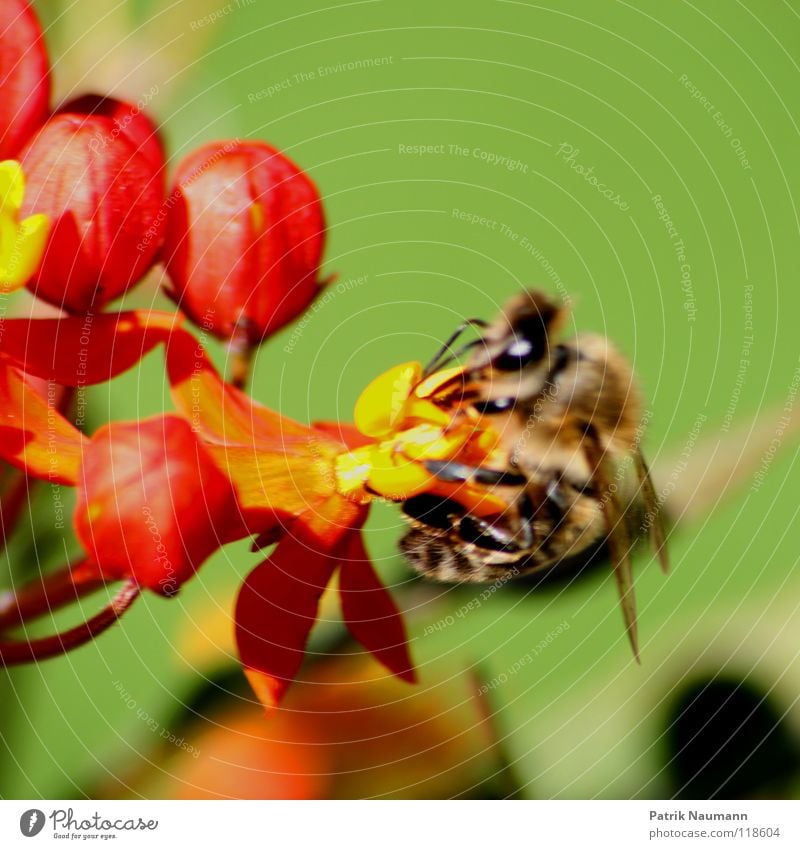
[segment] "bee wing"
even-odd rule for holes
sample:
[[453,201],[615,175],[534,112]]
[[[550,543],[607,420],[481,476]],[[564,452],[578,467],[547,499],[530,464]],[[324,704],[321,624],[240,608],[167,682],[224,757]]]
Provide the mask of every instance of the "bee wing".
[[607,543],[628,636],[635,659],[640,663],[636,609],[631,558],[631,540],[623,510],[614,492],[610,487],[607,472],[607,462],[599,445],[593,442],[586,452],[593,471],[594,484],[602,494],[601,501],[606,528]]
[[659,505],[648,467],[641,453],[637,451],[635,455],[636,472],[639,480],[646,518],[650,522],[649,533],[652,547],[659,560],[662,571],[666,574],[669,570],[669,563],[664,529]]

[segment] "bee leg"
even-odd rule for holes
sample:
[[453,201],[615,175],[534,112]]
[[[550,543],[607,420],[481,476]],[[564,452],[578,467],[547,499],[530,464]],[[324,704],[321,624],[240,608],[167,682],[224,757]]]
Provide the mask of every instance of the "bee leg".
[[511,472],[471,466],[452,461],[427,460],[424,464],[427,471],[442,481],[448,483],[457,483],[472,482],[488,486],[524,486],[528,480],[522,475]]
[[573,504],[573,499],[566,495],[558,479],[551,479],[545,487],[544,500],[537,510],[528,492],[524,491],[518,502],[518,506],[520,521],[519,536],[523,549],[530,550],[539,545],[547,546],[547,538],[537,541],[534,521],[544,507],[545,520],[550,526],[549,536],[554,535],[565,520],[569,511]]
[[517,553],[523,550],[509,532],[487,521],[471,515],[465,515],[458,521],[458,529],[459,535],[464,541],[485,549],[510,553]]
[[602,493],[601,502],[606,528],[606,538],[628,637],[637,663],[641,663],[638,645],[638,632],[632,568],[630,556],[631,544],[623,510],[609,484],[603,450],[593,433],[593,428],[588,428],[586,434],[585,450],[598,490]]
[[404,501],[402,507],[402,512],[411,520],[439,530],[449,530],[460,515],[464,514],[464,509],[455,502],[441,497],[424,494],[420,494]]
[[551,479],[546,486],[546,496],[548,501],[558,510],[562,517],[566,513],[572,502],[564,493],[558,480]]
[[660,512],[660,508],[646,462],[638,450],[635,455],[635,463],[647,519],[650,523],[649,529],[651,544],[659,560],[662,571],[666,574],[669,570],[669,563],[665,535]]
[[534,526],[535,509],[527,491],[523,491],[518,502],[518,508],[520,520],[519,532],[521,543],[521,547],[526,550],[532,549],[536,541]]

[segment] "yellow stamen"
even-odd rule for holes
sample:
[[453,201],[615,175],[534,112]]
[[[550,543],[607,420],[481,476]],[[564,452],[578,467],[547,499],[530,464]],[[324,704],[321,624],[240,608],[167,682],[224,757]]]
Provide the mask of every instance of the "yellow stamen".
[[422,379],[422,366],[415,361],[395,366],[372,381],[358,399],[354,416],[355,424],[362,433],[375,439],[376,443],[339,455],[336,466],[337,486],[342,494],[365,503],[376,495],[395,501],[401,501],[425,492],[456,500],[466,509],[479,515],[493,515],[506,509],[507,503],[484,486],[469,482],[445,483],[428,471],[424,462],[454,460],[476,467],[503,468],[504,455],[499,445],[499,435],[478,418],[467,415],[447,403],[448,385],[464,371],[460,367],[443,370]]

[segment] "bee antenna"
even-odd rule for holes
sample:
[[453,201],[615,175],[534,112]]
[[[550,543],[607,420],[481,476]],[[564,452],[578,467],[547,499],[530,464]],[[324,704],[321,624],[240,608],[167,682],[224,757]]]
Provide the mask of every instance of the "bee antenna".
[[447,340],[439,349],[436,354],[426,367],[423,373],[423,377],[427,377],[432,373],[462,355],[465,351],[479,343],[481,340],[477,339],[465,345],[456,352],[448,354],[452,346],[461,335],[470,327],[484,328],[488,326],[487,322],[476,318],[469,318],[460,323],[456,329]]

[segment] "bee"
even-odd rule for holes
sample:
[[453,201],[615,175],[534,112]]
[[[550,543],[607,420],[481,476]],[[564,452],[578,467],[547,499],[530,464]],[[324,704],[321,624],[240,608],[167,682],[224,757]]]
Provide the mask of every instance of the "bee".
[[416,571],[435,580],[455,582],[489,582],[550,569],[604,541],[611,561],[629,639],[638,660],[638,644],[631,561],[632,536],[629,527],[636,500],[644,506],[652,545],[665,572],[668,568],[664,531],[650,474],[639,447],[642,427],[642,402],[630,364],[604,336],[584,334],[560,342],[569,309],[538,291],[526,291],[514,297],[490,325],[473,319],[460,327],[426,371],[440,369],[454,341],[468,323],[483,328],[480,337],[461,349],[468,352],[458,385],[441,401],[452,411],[454,423],[466,417],[491,427],[499,436],[503,468],[472,467],[456,461],[427,461],[428,471],[445,482],[480,484],[509,506],[499,516],[477,517],[458,504],[457,497],[443,498],[425,494],[408,499],[402,509],[411,526],[399,545]]

